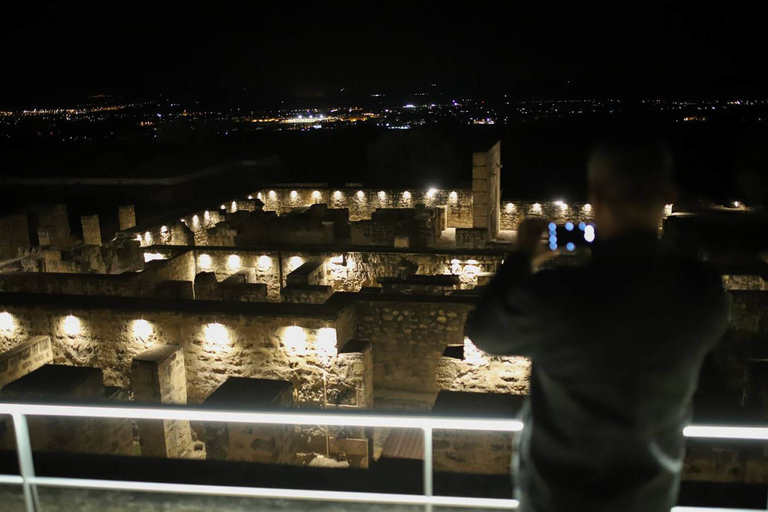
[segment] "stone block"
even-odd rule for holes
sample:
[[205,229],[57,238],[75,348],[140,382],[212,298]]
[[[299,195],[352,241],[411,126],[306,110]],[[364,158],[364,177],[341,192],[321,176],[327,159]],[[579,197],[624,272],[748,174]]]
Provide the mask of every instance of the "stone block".
[[12,349],[0,354],[0,388],[7,384],[32,372],[45,365],[53,362],[53,357],[50,338],[47,336],[36,336],[18,345]]
[[473,193],[475,198],[477,192],[487,192],[489,188],[489,180],[485,178],[474,178],[472,184]]
[[41,226],[37,228],[38,240],[40,246],[50,246],[54,245],[54,226]]
[[127,205],[125,206],[120,206],[118,210],[119,218],[119,224],[120,230],[125,230],[130,229],[136,226],[136,221],[134,205]]
[[83,234],[83,243],[86,245],[92,245],[101,246],[102,242],[99,219],[98,215],[93,215],[91,216],[81,216],[81,223]]

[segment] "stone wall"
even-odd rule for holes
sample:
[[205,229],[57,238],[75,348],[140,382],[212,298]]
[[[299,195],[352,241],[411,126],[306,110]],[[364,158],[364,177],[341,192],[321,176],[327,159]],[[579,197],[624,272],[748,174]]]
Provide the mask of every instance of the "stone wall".
[[577,203],[569,204],[558,202],[537,202],[502,200],[500,214],[501,230],[517,230],[519,223],[526,218],[533,217],[543,217],[557,223],[563,223],[569,221],[576,223],[593,221],[593,214],[591,205]]
[[357,321],[357,337],[370,340],[373,347],[373,362],[375,390],[377,403],[383,408],[416,408],[429,409],[438,390],[437,375],[440,359],[447,345],[462,343],[463,331],[470,304],[432,298],[432,302],[358,301],[356,305]]
[[26,215],[22,213],[0,217],[0,260],[15,258],[19,255],[19,250],[28,251],[31,247],[29,236],[29,229]]
[[35,336],[14,346],[15,347],[0,354],[0,388],[9,383],[32,372],[46,364],[53,363],[53,356],[50,337],[44,336]]
[[412,208],[419,204],[426,206],[445,206],[447,210],[447,227],[472,227],[472,192],[468,189],[431,189],[427,191],[411,189],[387,189],[343,188],[337,189],[315,188],[276,188],[262,189],[251,194],[264,202],[264,210],[282,213],[288,212],[293,208],[315,204],[327,204],[329,208],[348,208],[350,221],[368,220],[377,208]]
[[722,275],[723,285],[726,290],[743,290],[764,291],[768,291],[768,284],[761,276],[753,275]]
[[307,406],[324,406],[329,390],[323,386],[324,376],[333,371],[339,345],[346,343],[347,339],[337,341],[336,320],[338,316],[343,336],[352,332],[350,313],[336,312],[331,318],[321,315],[325,310],[318,306],[285,304],[276,309],[270,304],[246,304],[207,302],[180,302],[145,299],[141,302],[125,298],[90,297],[70,298],[65,305],[54,296],[45,301],[42,295],[25,305],[9,303],[9,295],[0,295],[0,309],[12,315],[15,323],[11,331],[0,331],[0,344],[6,351],[28,336],[47,335],[52,339],[54,361],[58,364],[99,368],[103,370],[105,385],[128,389],[131,362],[135,356],[158,344],[179,344],[184,350],[188,396],[191,403],[200,403],[229,376],[290,380],[296,391],[295,402]]
[[491,356],[477,349],[468,338],[464,338],[464,344],[462,348],[462,358],[444,356],[440,359],[437,369],[437,386],[439,390],[481,393],[499,393],[519,395],[529,394],[530,382],[531,361],[527,358],[518,356]]

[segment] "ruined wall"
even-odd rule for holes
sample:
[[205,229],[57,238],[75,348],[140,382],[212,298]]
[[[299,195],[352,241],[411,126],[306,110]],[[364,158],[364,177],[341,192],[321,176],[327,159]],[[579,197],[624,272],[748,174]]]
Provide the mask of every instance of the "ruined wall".
[[29,230],[26,214],[20,213],[0,218],[0,260],[9,259],[17,257],[20,249],[25,251],[30,249]]
[[435,471],[482,474],[509,474],[513,447],[513,434],[501,432],[463,432],[440,430],[435,430],[433,436],[433,458]]
[[429,408],[437,392],[437,372],[440,359],[447,344],[462,344],[464,324],[471,305],[432,298],[433,302],[398,302],[378,301],[374,302],[358,301],[356,305],[357,321],[357,338],[370,339],[373,349],[374,385],[377,403],[384,408]]
[[591,205],[583,204],[570,204],[554,202],[536,202],[501,200],[500,225],[502,230],[516,230],[521,221],[529,217],[543,217],[557,223],[563,223],[569,221],[577,223],[582,222],[593,222],[593,214]]
[[499,393],[519,395],[529,394],[530,382],[531,361],[527,358],[518,356],[491,356],[477,349],[468,338],[464,338],[463,359],[452,357],[440,357],[437,369],[437,390],[457,391],[481,393]]
[[[0,309],[13,316],[14,324],[12,330],[0,331],[0,346],[7,350],[20,340],[33,335],[49,335],[53,345],[54,361],[58,364],[102,368],[105,385],[128,388],[130,367],[133,357],[157,344],[179,344],[184,351],[188,395],[190,403],[199,403],[229,376],[236,376],[288,380],[295,386],[297,403],[318,406],[326,404],[328,390],[323,387],[323,375],[333,371],[337,355],[337,335],[334,318],[308,317],[306,311],[311,307],[303,304],[300,309],[286,305],[285,316],[258,314],[257,304],[233,312],[233,305],[227,305],[223,312],[211,310],[209,306],[186,309],[179,303],[168,304],[164,301],[147,301],[140,304],[130,300],[111,298],[111,303],[121,306],[95,308],[95,299],[82,297],[81,302],[94,305],[80,308],[70,300],[68,305],[56,304],[2,305]],[[344,334],[350,331],[348,315],[341,315]],[[148,309],[138,309],[144,303]]]
[[412,208],[419,203],[428,206],[445,206],[447,210],[447,227],[472,227],[472,192],[468,189],[432,189],[428,191],[409,189],[354,189],[294,188],[271,188],[257,191],[253,195],[264,202],[266,211],[287,212],[293,208],[315,204],[327,204],[329,208],[348,208],[350,221],[368,220],[377,208]]
[[45,336],[37,336],[31,338],[16,345],[11,349],[0,354],[0,388],[9,383],[32,372],[46,364],[53,362],[53,357],[50,338]]
[[768,291],[768,284],[762,277],[754,275],[722,275],[723,287],[727,290],[737,290]]

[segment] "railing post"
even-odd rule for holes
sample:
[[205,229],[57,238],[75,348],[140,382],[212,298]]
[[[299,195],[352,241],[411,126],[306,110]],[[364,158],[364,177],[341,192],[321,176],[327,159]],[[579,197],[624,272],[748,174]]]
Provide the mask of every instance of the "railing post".
[[35,476],[33,457],[27,419],[25,415],[21,413],[12,413],[19,466],[20,475],[23,480],[23,489],[26,507],[27,512],[40,512],[39,500],[36,487],[33,481]]
[[423,480],[424,494],[427,501],[425,505],[425,512],[432,512],[432,506],[431,499],[433,495],[433,461],[432,436],[433,432],[432,427],[424,427],[424,452],[423,475]]

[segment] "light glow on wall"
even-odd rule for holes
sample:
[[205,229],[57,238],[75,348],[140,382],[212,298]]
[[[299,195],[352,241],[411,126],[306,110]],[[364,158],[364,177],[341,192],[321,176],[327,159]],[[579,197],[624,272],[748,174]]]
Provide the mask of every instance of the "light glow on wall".
[[168,229],[167,226],[163,225],[160,230],[161,234],[163,234],[167,233]]
[[239,269],[241,266],[241,259],[239,255],[233,254],[228,257],[227,264],[229,269],[234,270]]
[[460,260],[456,259],[452,259],[451,262],[451,273],[455,275],[457,275],[461,273],[462,269]]
[[427,192],[426,196],[430,199],[434,198],[435,194],[437,193],[437,189],[435,188],[430,188]]
[[325,327],[318,331],[316,347],[318,351],[331,355],[337,355],[337,333],[335,328]]
[[591,204],[588,203],[583,206],[584,211],[589,212],[593,211],[592,210],[592,208]]
[[138,319],[133,321],[132,328],[133,335],[137,338],[144,341],[148,339],[151,335],[153,331],[152,324],[146,320],[142,319]]
[[320,191],[316,190],[312,192],[312,197],[314,200],[318,200],[321,198],[321,194]]
[[265,255],[261,255],[258,259],[257,263],[259,270],[269,270],[272,266],[272,260],[269,256]]
[[81,333],[81,324],[80,320],[76,317],[72,315],[68,315],[68,316],[64,318],[62,326],[65,333],[69,336],[75,336]]
[[236,212],[238,209],[236,201],[232,201],[231,206],[231,210],[232,212]]
[[341,191],[337,190],[335,190],[333,196],[335,200],[339,200],[342,198],[342,194]]
[[378,193],[378,197],[380,201],[382,201],[386,200],[386,193],[383,191],[379,191]]
[[365,197],[365,195],[363,191],[361,190],[357,192],[357,197],[359,200],[363,200]]
[[[666,204],[664,210],[664,214],[667,215],[667,216],[672,214],[672,210],[673,206],[672,204]],[[739,205],[740,207],[740,203],[736,202],[735,201],[734,206],[738,207]]]
[[405,200],[407,200],[411,199],[411,193],[408,191],[404,191],[402,195]]
[[148,231],[146,231],[144,237],[144,241],[146,245],[150,245],[152,242],[153,241],[151,233]]
[[513,212],[515,208],[515,205],[512,203],[510,202],[506,204],[506,211],[509,213]]
[[230,338],[227,328],[221,324],[217,323],[211,323],[206,325],[204,332],[206,342],[214,346],[223,347],[229,342]]
[[290,193],[290,198],[295,201],[298,197],[298,193],[296,190],[292,190]]
[[534,203],[531,208],[533,212],[537,213],[541,213],[542,209],[541,204],[537,203]]
[[258,192],[256,197],[257,197],[258,200],[263,200],[263,197],[261,192]]
[[209,221],[210,219],[210,212],[206,210],[204,213],[204,219],[205,221]]
[[193,225],[194,226],[198,226],[199,224],[199,216],[195,214],[192,219]]
[[163,254],[159,253],[153,253],[145,252],[144,255],[144,259],[145,263],[147,263],[151,261],[160,260],[164,260],[165,258]]
[[206,254],[202,254],[199,258],[199,264],[201,268],[206,269],[210,269],[212,266],[212,260],[211,256]]
[[294,256],[289,259],[289,267],[291,271],[292,271],[299,267],[304,263],[304,259],[302,257],[298,256]]
[[563,211],[567,210],[568,208],[567,204],[564,201],[560,200],[556,200],[554,204],[560,208]]
[[276,195],[276,192],[274,190],[270,190],[268,194],[270,199],[275,199]]
[[283,342],[288,351],[294,353],[302,353],[306,352],[306,346],[307,338],[305,330],[302,328],[296,325],[285,328],[282,336]]
[[458,196],[457,192],[453,191],[451,191],[449,195],[449,200],[452,202],[456,202],[458,198]]
[[223,204],[221,204],[220,207],[221,210],[225,210],[226,208],[227,207]]
[[463,269],[464,273],[471,277],[475,276],[480,273],[480,269],[479,262],[474,259],[470,259],[466,261],[466,264]]
[[253,197],[252,195],[248,195],[247,197],[250,201],[251,199],[252,201]]
[[0,332],[9,333],[13,332],[16,328],[16,323],[14,317],[8,312],[0,312]]
[[478,349],[470,339],[469,337],[464,337],[464,348],[463,353],[464,359],[467,363],[474,364],[486,364],[486,358],[483,352]]

